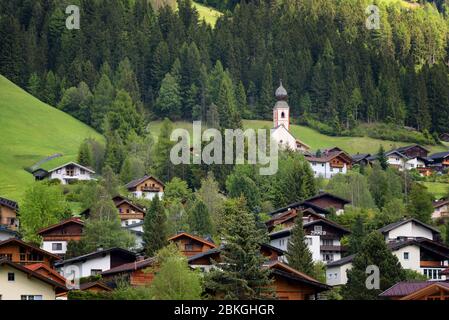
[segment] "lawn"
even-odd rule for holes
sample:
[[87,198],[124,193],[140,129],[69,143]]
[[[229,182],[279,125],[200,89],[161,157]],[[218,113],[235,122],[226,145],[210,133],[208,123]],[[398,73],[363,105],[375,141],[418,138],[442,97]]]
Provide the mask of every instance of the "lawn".
[[93,138],[99,141],[104,141],[103,137],[92,129],[67,114],[39,101],[5,78],[0,75],[0,163],[0,197],[5,197],[14,200],[21,200],[27,187],[33,180],[33,176],[24,169],[49,156],[59,153],[64,157],[52,161],[60,163],[76,160],[79,145],[86,138]]
[[204,20],[212,26],[214,27],[219,17],[223,15],[222,13],[214,9],[195,2],[193,4],[194,6],[197,10],[200,16],[200,18]]
[[444,196],[448,193],[449,189],[449,183],[433,182],[423,182],[423,183],[427,188],[430,193],[435,196],[436,199],[442,198]]
[[[378,150],[381,143],[386,151],[387,150],[397,147],[412,144],[408,142],[398,142],[385,140],[381,140],[367,137],[335,137],[322,134],[313,129],[304,126],[292,125],[290,130],[293,135],[307,144],[314,150],[327,148],[337,146],[351,154],[362,153],[376,153]],[[252,129],[267,128],[272,128],[272,121],[244,120],[243,123],[245,129],[252,128]],[[161,126],[161,121],[150,123],[150,131],[156,139]],[[175,122],[173,125],[173,129],[178,128],[187,129],[190,133],[191,131],[192,124],[187,122]],[[447,147],[441,146],[428,146],[428,149],[433,153],[447,150]]]

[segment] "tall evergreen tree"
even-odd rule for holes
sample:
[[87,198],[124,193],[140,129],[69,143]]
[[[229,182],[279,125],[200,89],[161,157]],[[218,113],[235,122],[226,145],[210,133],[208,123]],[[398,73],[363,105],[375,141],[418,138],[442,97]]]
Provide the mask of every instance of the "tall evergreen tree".
[[205,283],[206,290],[211,293],[213,298],[234,299],[240,300],[259,299],[263,299],[273,296],[271,286],[270,273],[269,269],[263,268],[264,258],[260,251],[260,245],[266,241],[266,234],[264,235],[261,230],[256,228],[255,223],[254,216],[246,210],[246,205],[242,199],[228,200],[225,205],[221,234],[225,244],[224,248],[221,251],[221,261],[219,268],[215,268],[206,276]]
[[166,213],[161,201],[160,202],[159,197],[156,196],[151,202],[151,204],[146,213],[144,220],[144,224],[143,228],[144,230],[143,239],[145,251],[148,256],[154,256],[156,252],[165,246],[167,242],[166,225]]
[[[348,271],[348,282],[342,289],[341,293],[345,300],[374,300],[379,299],[379,294],[399,282],[405,280],[405,274],[396,256],[392,254],[383,237],[379,232],[375,231],[368,235],[362,244],[361,249],[355,256],[352,263],[353,265],[352,269]],[[368,275],[366,273],[368,266],[374,266],[379,268],[379,289],[374,289],[368,288],[366,284]]]
[[291,232],[291,237],[288,244],[287,257],[288,264],[293,268],[304,273],[309,275],[313,275],[314,271],[314,266],[312,258],[312,254],[307,245],[303,225],[303,218],[302,213],[299,213],[295,220],[295,224]]
[[213,227],[210,216],[209,212],[206,205],[200,200],[196,200],[189,213],[188,221],[191,231],[195,232],[202,236],[212,235],[213,231]]

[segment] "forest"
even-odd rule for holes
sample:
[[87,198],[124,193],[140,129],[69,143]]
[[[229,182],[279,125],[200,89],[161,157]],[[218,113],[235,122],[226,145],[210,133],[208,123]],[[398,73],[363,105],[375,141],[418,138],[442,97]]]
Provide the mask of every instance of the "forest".
[[[239,126],[239,119],[270,119],[274,98],[273,93],[281,79],[289,92],[293,118],[302,123],[323,123],[337,135],[352,129],[359,123],[383,122],[404,125],[423,132],[441,133],[449,130],[449,94],[447,38],[447,16],[435,4],[425,3],[411,9],[399,3],[380,1],[380,30],[365,28],[367,0],[313,1],[243,1],[219,19],[215,28],[199,20],[197,11],[191,7],[191,0],[178,0],[177,11],[167,6],[154,11],[147,0],[129,1],[119,0],[79,1],[82,25],[80,30],[66,30],[65,1],[38,0],[0,3],[0,35],[3,40],[0,49],[0,72],[44,101],[69,113],[103,133],[106,129],[105,120],[115,107],[110,101],[129,95],[137,117],[144,123],[149,120],[167,117],[173,120],[183,120],[217,118],[221,127]],[[132,122],[135,131],[140,132],[138,123]]]

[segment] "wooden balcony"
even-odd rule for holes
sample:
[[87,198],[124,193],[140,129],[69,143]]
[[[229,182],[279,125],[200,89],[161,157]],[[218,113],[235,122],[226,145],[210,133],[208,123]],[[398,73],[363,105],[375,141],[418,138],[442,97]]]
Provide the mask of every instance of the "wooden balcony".
[[141,190],[143,192],[160,192],[161,190],[160,188],[156,187],[142,187]]
[[435,268],[442,268],[446,267],[444,266],[442,261],[421,261],[420,263],[420,267],[422,268],[426,268],[430,267]]
[[344,247],[340,246],[330,245],[321,245],[320,247],[320,251],[333,251],[338,252],[345,251]]

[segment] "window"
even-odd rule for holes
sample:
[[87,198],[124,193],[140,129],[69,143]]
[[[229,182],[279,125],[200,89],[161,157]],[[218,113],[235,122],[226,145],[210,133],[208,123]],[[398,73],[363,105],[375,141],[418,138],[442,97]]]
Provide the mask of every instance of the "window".
[[317,232],[322,232],[322,226],[314,226],[314,231]]
[[62,243],[52,243],[52,250],[55,251],[62,251]]
[[85,175],[86,171],[84,169],[80,169],[80,173],[81,175]]
[[15,281],[15,274],[13,273],[8,273],[8,281],[11,281],[9,282]]
[[441,270],[437,269],[424,269],[423,272],[425,276],[431,280],[440,280],[441,278]]
[[130,213],[130,209],[126,209],[126,213],[129,214]]
[[404,252],[403,255],[403,259],[405,260],[409,260],[409,252]]
[[333,172],[334,171],[333,167],[330,167],[330,171]]
[[12,254],[0,254],[0,259],[6,258],[7,259],[10,261],[12,260]]
[[327,262],[331,262],[335,259],[334,258],[333,254],[328,253],[324,253],[326,254],[323,254],[323,261]]
[[102,273],[102,269],[91,269],[91,275],[93,276],[98,275]]
[[322,241],[322,245],[325,246],[332,246],[333,244],[333,240],[331,239],[323,239]]
[[339,172],[342,173],[343,172],[343,168],[339,168]]
[[42,295],[21,295],[21,300],[43,300],[42,297]]
[[185,251],[193,251],[193,245],[191,244],[185,244]]
[[283,111],[281,114],[281,118],[285,118],[285,113]]

